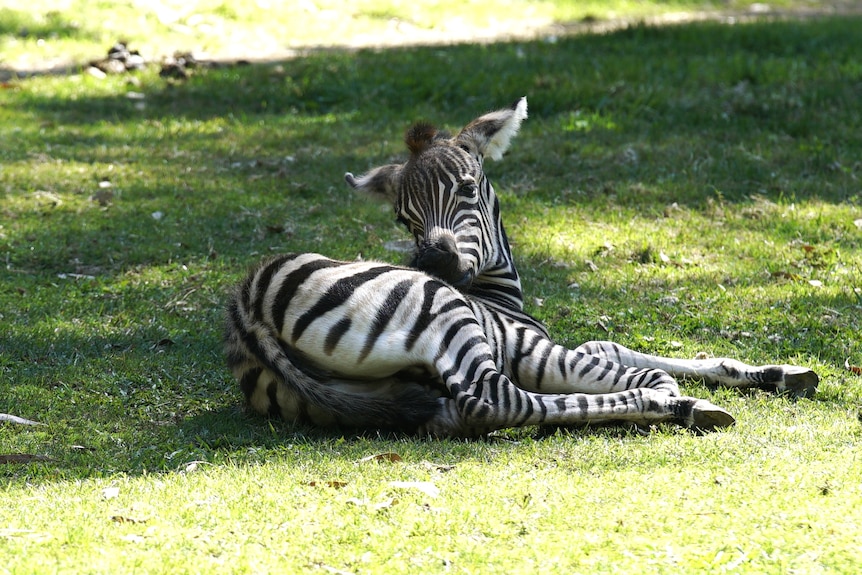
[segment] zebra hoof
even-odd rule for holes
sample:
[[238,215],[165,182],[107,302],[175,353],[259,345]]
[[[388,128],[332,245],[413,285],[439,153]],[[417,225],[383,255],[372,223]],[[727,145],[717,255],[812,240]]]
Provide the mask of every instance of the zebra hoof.
[[805,368],[787,365],[782,366],[784,373],[784,387],[780,391],[787,391],[798,397],[809,398],[814,396],[818,387],[819,379],[818,375],[813,371]]
[[735,423],[735,419],[730,413],[719,407],[705,400],[698,400],[692,407],[692,411],[688,427],[701,431],[713,431],[733,426]]

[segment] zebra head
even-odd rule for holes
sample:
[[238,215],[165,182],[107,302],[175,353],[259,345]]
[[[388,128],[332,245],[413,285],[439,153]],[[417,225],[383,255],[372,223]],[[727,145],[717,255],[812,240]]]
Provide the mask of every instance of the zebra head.
[[484,157],[500,160],[527,114],[527,98],[521,98],[510,107],[483,115],[473,120],[453,137],[438,131],[428,123],[418,123],[407,131],[405,139],[411,157],[404,163],[379,166],[358,177],[345,173],[346,182],[353,188],[387,200],[393,204],[397,220],[405,225],[414,237],[416,250],[412,265],[451,284],[462,291],[483,290],[512,301],[507,302],[521,307],[520,284],[500,218],[499,202],[492,186],[482,170]]

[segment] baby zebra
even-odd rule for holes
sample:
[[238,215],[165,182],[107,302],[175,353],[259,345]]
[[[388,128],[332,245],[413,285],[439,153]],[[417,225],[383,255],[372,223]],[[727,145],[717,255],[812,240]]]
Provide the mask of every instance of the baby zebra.
[[733,387],[761,387],[810,395],[819,381],[811,370],[787,365],[753,367],[731,359],[682,360],[644,355],[610,342],[588,342],[573,350],[552,343],[544,326],[523,311],[523,292],[501,220],[499,201],[483,170],[483,158],[500,159],[528,113],[524,97],[509,108],[481,115],[452,138],[423,123],[412,126],[405,137],[410,156],[405,163],[380,166],[359,177],[345,176],[350,187],[391,201],[397,218],[415,236],[416,252],[411,268],[372,262],[344,262],[309,253],[282,255],[259,264],[242,283],[229,303],[225,344],[228,363],[252,408],[260,412],[314,425],[400,430],[437,436],[473,437],[503,428],[529,425],[624,421],[647,425],[664,421],[707,431],[733,425],[732,415],[706,400],[681,396],[675,377],[685,377]]

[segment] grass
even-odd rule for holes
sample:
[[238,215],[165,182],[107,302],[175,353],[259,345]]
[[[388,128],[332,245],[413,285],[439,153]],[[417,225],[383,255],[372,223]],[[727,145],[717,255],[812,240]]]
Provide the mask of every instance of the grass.
[[[229,2],[161,0],[157,1],[130,0],[107,2],[84,0],[32,0],[23,11],[18,1],[0,0],[0,72],[4,68],[30,70],[79,64],[104,56],[108,46],[123,39],[149,59],[158,60],[175,52],[192,50],[216,58],[255,58],[315,46],[342,45],[346,40],[355,45],[463,41],[466,37],[491,38],[500,34],[523,35],[555,25],[596,24],[615,18],[651,18],[667,13],[707,13],[730,9],[742,13],[764,5],[750,0],[532,0],[525,2],[518,0],[436,0],[432,2],[404,2],[397,0],[317,0],[313,2],[273,2],[266,0],[233,0]],[[775,0],[769,3],[770,11],[803,11],[853,7],[851,0],[838,0],[826,3],[816,0]]]
[[[0,573],[270,571],[325,573],[604,573],[847,573],[859,571],[862,515],[859,412],[862,381],[843,364],[862,365],[862,210],[859,192],[862,122],[859,17],[724,24],[697,23],[668,27],[632,26],[612,33],[487,44],[325,52],[267,65],[201,69],[181,83],[160,79],[154,67],[134,76],[95,78],[81,74],[11,81],[0,95],[0,411],[44,422],[35,428],[0,423],[0,454],[42,455],[26,463],[0,464]],[[757,363],[792,362],[815,369],[823,379],[816,398],[803,400],[685,386],[687,393],[712,399],[739,419],[731,431],[699,436],[665,426],[646,436],[619,429],[524,429],[474,443],[331,434],[290,427],[247,414],[222,359],[219,340],[225,295],[252,262],[273,251],[312,250],[343,258],[402,259],[384,246],[405,237],[386,208],[350,194],[341,177],[402,156],[401,134],[411,121],[425,117],[455,130],[478,114],[527,94],[531,113],[506,160],[485,166],[500,195],[532,312],[548,323],[557,340],[573,345],[597,337],[667,355],[692,356],[701,350]],[[363,459],[390,452],[401,461]]]

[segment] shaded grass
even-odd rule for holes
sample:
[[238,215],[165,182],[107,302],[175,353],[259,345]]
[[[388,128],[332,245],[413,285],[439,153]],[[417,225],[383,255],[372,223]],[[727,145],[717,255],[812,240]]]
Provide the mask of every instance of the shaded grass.
[[[175,572],[343,569],[354,572],[702,572],[852,572],[858,567],[860,378],[842,368],[845,359],[862,363],[862,233],[858,226],[862,71],[857,18],[731,25],[697,24],[666,28],[635,26],[613,34],[487,45],[321,53],[275,65],[204,69],[182,84],[167,83],[149,69],[136,78],[38,77],[4,89],[0,126],[0,411],[43,421],[41,428],[0,427],[0,453],[45,454],[51,461],[3,466],[0,543],[9,573],[55,570]],[[740,423],[729,432],[699,437],[663,426],[645,438],[621,429],[517,430],[486,442],[428,442],[395,437],[340,436],[293,428],[242,413],[237,388],[222,365],[219,343],[224,296],[249,265],[272,251],[313,250],[344,258],[401,259],[383,245],[405,237],[386,209],[347,192],[341,174],[403,157],[402,129],[423,117],[455,129],[481,112],[526,94],[530,99],[530,117],[505,161],[485,166],[500,195],[531,310],[548,323],[558,340],[573,345],[597,337],[668,355],[692,356],[700,350],[756,362],[790,362],[814,368],[824,379],[813,401],[684,387],[730,410]],[[440,496],[390,486],[393,481],[432,481]],[[362,456],[397,451],[403,463],[361,463]]]

